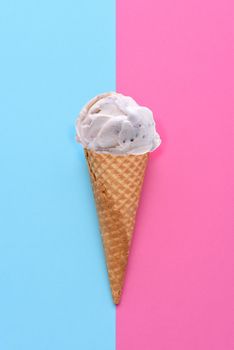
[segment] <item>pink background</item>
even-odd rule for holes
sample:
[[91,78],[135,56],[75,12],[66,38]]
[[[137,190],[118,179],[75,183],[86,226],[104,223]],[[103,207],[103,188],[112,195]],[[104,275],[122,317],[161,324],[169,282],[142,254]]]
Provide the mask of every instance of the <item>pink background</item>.
[[117,350],[232,350],[234,345],[232,334],[234,305],[232,301],[234,293],[232,274],[233,262],[233,222],[232,218],[233,190],[232,181],[233,175],[233,135],[231,129],[233,118],[233,58],[234,47],[233,42],[233,0],[117,0],[117,91],[131,95],[139,102],[152,108],[156,116],[157,126],[163,141],[161,148],[151,155],[142,197],[122,301],[117,308]]

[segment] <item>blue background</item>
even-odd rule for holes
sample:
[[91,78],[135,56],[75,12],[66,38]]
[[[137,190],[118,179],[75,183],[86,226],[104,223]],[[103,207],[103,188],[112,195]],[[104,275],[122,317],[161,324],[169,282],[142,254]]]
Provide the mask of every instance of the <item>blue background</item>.
[[0,40],[1,44],[0,63],[0,165],[0,350],[23,350],[96,349],[115,349],[115,310],[111,297],[93,198],[82,148],[75,141],[74,121],[81,108],[94,94],[115,89],[115,0],[84,1],[78,0],[56,1],[6,0],[0,2]]

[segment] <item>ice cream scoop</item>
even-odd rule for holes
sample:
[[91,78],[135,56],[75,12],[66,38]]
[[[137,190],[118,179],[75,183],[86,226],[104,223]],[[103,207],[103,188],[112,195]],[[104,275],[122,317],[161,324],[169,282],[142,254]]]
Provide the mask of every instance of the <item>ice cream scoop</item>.
[[146,107],[138,105],[136,101],[132,98],[118,93],[112,92],[102,94],[95,97],[82,109],[76,124],[77,139],[86,149],[90,149],[98,153],[109,153],[118,155],[131,154],[143,154],[152,151],[158,147],[161,142],[159,134],[157,133],[152,111]]

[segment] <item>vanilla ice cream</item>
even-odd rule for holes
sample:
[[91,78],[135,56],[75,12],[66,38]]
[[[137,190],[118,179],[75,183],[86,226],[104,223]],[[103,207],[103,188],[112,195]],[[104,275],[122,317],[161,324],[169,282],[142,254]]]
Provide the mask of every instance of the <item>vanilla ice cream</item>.
[[99,95],[92,99],[81,111],[76,123],[77,140],[82,144],[84,148],[90,149],[98,153],[109,153],[118,155],[141,154],[147,153],[153,151],[160,145],[161,141],[159,134],[156,131],[156,127],[152,111],[148,108],[137,104],[135,100],[128,96],[125,96],[119,93],[112,92]]

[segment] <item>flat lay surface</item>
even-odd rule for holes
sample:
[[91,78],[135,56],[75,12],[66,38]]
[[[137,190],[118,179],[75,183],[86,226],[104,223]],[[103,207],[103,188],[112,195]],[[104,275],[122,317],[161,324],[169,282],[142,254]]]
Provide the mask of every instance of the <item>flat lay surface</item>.
[[0,7],[1,73],[0,90],[1,94],[0,113],[1,117],[0,140],[1,177],[0,190],[0,350],[25,350],[96,349],[115,350],[115,308],[112,302],[96,215],[94,202],[83,150],[75,141],[75,122],[78,112],[86,101],[101,91],[115,90],[115,2],[102,0],[97,3],[74,1],[2,1]]
[[233,2],[216,0],[176,1],[169,0],[161,1],[148,0],[143,3],[139,0],[118,0],[117,5],[117,90],[129,95],[153,110],[162,142],[158,150],[150,155],[130,258],[127,277],[121,303],[117,310],[117,349],[182,350],[231,350],[233,342],[233,230],[233,103],[234,98],[233,83],[234,78],[233,57],[234,45]]
[[[0,139],[0,350],[143,350],[233,350],[233,291],[233,130],[234,70],[233,66],[234,38],[234,8],[232,0],[166,0],[162,1],[146,0],[55,1],[3,0],[0,4],[0,116],[1,120]],[[130,96],[143,106],[149,107],[153,112],[162,144],[149,156],[121,301],[117,308],[113,304],[90,179],[83,149],[76,141],[75,121],[80,110],[92,97],[107,91],[116,91]]]

